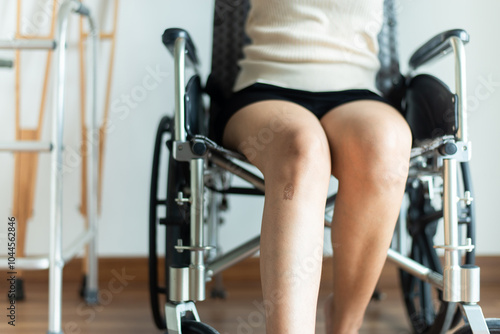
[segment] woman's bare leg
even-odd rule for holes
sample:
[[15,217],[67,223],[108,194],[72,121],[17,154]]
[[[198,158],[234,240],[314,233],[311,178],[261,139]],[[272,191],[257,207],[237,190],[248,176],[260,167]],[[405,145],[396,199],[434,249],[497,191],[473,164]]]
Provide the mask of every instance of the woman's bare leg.
[[410,131],[405,121],[397,111],[385,104],[374,101],[358,101],[339,106],[320,119],[330,144],[332,160],[332,172],[339,181],[339,187],[332,225],[332,243],[334,251],[334,275],[332,304],[327,306],[331,317],[328,322],[327,334],[356,334],[362,323],[364,313],[372,294],[384,263],[399,211],[407,176],[411,139]]
[[316,311],[321,269],[323,242],[323,222],[325,203],[331,170],[328,142],[321,124],[313,114],[298,105],[283,101],[263,101],[248,106],[237,112],[229,121],[224,134],[224,143],[227,147],[240,150],[265,176],[265,203],[262,223],[261,244],[261,279],[263,287],[263,296],[266,309],[266,329],[268,334],[312,334],[315,330]]

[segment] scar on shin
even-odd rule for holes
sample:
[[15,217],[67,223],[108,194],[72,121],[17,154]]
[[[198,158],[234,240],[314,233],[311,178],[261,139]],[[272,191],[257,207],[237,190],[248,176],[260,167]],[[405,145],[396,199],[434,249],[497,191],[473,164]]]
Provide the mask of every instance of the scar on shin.
[[293,198],[294,192],[294,188],[292,184],[290,183],[289,183],[285,186],[283,196],[284,201],[285,200],[292,200]]

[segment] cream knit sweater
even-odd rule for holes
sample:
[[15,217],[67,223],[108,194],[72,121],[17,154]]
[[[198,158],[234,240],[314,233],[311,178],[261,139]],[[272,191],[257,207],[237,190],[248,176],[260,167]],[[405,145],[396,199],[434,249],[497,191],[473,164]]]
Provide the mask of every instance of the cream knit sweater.
[[375,76],[379,67],[377,35],[381,28],[383,16],[383,0],[251,0],[251,7],[247,21],[246,30],[253,43],[244,48],[245,57],[240,62],[241,70],[234,87],[235,92],[256,82],[266,83],[289,88],[313,91],[335,91],[349,89],[370,89],[375,91]]

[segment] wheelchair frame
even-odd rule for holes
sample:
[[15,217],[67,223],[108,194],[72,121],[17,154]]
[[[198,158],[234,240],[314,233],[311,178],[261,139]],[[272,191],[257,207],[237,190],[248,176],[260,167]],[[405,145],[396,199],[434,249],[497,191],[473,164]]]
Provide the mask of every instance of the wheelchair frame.
[[[214,256],[217,224],[214,201],[208,204],[210,213],[207,220],[209,235],[209,241],[204,240],[204,192],[205,182],[220,170],[229,172],[247,181],[259,191],[264,193],[264,180],[232,160],[246,161],[242,155],[226,150],[204,136],[199,135],[189,136],[186,130],[189,126],[186,116],[186,91],[185,68],[191,65],[196,69],[197,59],[192,42],[186,32],[182,31],[167,46],[174,56],[175,76],[175,98],[174,135],[171,152],[175,160],[189,162],[190,176],[190,197],[185,197],[181,191],[175,201],[180,205],[190,202],[190,245],[183,245],[182,241],[175,247],[178,252],[188,251],[190,255],[190,265],[185,267],[170,267],[169,294],[165,309],[168,333],[181,333],[181,320],[189,311],[195,319],[200,320],[193,301],[205,300],[205,282],[223,270],[258,251],[260,235],[224,255]],[[458,162],[468,162],[471,157],[471,144],[467,135],[466,91],[465,82],[465,54],[464,45],[468,40],[468,34],[462,30],[449,34],[443,33],[432,39],[418,50],[410,61],[411,71],[416,70],[420,65],[447,53],[453,52],[455,60],[455,95],[458,112],[458,121],[456,134],[439,137],[424,145],[412,149],[410,164],[415,167],[423,156],[437,156],[441,165],[443,185],[444,245],[435,247],[444,249],[444,263],[443,274],[436,272],[408,257],[402,240],[405,232],[404,226],[400,225],[395,232],[399,242],[388,250],[387,257],[401,269],[443,291],[443,301],[459,303],[473,333],[490,333],[479,303],[479,267],[471,265],[462,266],[460,262],[460,251],[473,251],[474,247],[469,237],[465,245],[459,244],[458,213],[458,205],[461,200],[468,204],[473,200],[468,192],[458,198]],[[334,197],[327,200],[327,210],[333,207]],[[208,256],[205,262],[205,254],[208,250]]]

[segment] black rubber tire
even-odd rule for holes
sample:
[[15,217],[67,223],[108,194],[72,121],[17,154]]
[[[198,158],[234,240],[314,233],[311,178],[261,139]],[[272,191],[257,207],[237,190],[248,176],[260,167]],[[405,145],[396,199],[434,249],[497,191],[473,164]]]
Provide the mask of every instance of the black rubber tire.
[[191,320],[187,320],[182,322],[182,334],[220,334],[220,333],[210,326],[204,323],[196,321]]
[[[494,318],[496,319],[486,319],[487,326],[490,332],[490,334],[500,334],[500,319]],[[467,324],[462,327],[453,333],[456,334],[472,334],[472,329],[471,331],[470,325]]]
[[[475,201],[473,201],[467,205],[468,212],[468,216],[470,220],[468,223],[467,233],[467,237],[471,239],[472,244],[476,244],[476,233],[475,205]],[[473,197],[475,193],[473,189],[470,165],[468,161],[460,163],[464,191],[469,191]],[[474,248],[471,252],[467,252],[465,256],[467,264],[475,264],[475,253],[476,249]]]
[[[444,327],[451,328],[455,326],[460,319],[460,313],[456,304],[442,301],[442,293],[428,284],[406,272],[400,271],[401,282],[406,309],[414,333],[421,334],[427,334],[440,333]],[[414,240],[416,244],[413,246],[411,258],[421,263],[435,271],[441,271],[431,264],[426,257],[422,248],[420,240]]]
[[[178,239],[182,239],[185,244],[189,244],[189,224],[184,223],[189,220],[189,210],[185,210],[187,206],[179,207],[175,201],[178,191],[184,191],[189,177],[189,167],[186,163],[176,161],[169,153],[168,160],[168,172],[161,171],[160,167],[163,156],[161,152],[166,142],[165,134],[171,132],[173,120],[166,116],[160,122],[156,135],[151,178],[149,224],[149,282],[150,302],[153,318],[157,328],[162,330],[166,329],[166,320],[164,314],[164,306],[167,301],[169,281],[169,266],[185,266],[189,264],[189,252],[178,253],[174,248],[177,243]],[[157,251],[157,241],[160,225],[165,225],[165,265],[160,270],[164,271],[165,282],[159,282],[159,265]],[[166,207],[167,217],[158,217],[157,208],[161,206]],[[162,187],[166,187],[166,199],[158,199],[158,190]],[[161,172],[167,173],[167,185],[159,185]]]
[[161,149],[164,141],[162,136],[170,130],[171,119],[165,115],[161,120],[158,126],[155,142],[152,169],[150,191],[149,226],[149,261],[148,266],[150,303],[153,319],[158,329],[166,329],[166,322],[162,306],[166,302],[161,296],[161,291],[165,291],[165,288],[160,287],[158,280],[157,238],[158,226],[157,207],[159,204],[157,199],[160,161],[161,161]]

